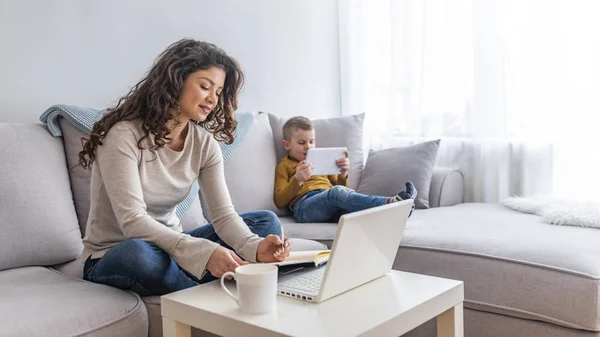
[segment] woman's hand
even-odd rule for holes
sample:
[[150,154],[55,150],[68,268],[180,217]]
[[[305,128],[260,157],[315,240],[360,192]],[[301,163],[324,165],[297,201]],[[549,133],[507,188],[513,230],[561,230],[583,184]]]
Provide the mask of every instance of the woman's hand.
[[265,239],[260,242],[257,251],[257,262],[279,262],[284,260],[289,255],[291,248],[291,239],[286,237],[284,240],[284,248],[282,248],[282,244],[280,236],[270,234]]
[[219,278],[225,273],[229,271],[234,271],[238,266],[248,264],[248,262],[244,261],[234,252],[220,245],[215,249],[209,259],[206,267],[209,272],[215,277]]

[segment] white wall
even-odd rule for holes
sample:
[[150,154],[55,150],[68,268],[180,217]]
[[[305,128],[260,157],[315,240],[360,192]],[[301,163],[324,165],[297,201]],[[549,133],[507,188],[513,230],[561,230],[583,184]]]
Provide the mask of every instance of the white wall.
[[0,0],[0,122],[34,122],[49,105],[61,103],[103,108],[110,106],[141,78],[156,56],[171,43],[185,36],[215,43],[237,59],[245,70],[246,84],[240,100],[239,111],[258,110],[273,112],[283,116],[304,115],[311,117],[340,115],[340,93],[337,8],[337,0],[301,0],[292,1],[270,0],[179,0],[175,1],[111,0]]

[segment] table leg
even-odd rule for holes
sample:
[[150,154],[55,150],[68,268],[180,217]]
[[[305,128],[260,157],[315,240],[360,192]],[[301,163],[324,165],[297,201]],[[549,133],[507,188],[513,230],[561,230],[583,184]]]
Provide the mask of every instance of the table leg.
[[463,304],[461,303],[454,307],[444,312],[437,316],[437,337],[464,337],[463,314]]
[[191,327],[188,325],[170,319],[162,316],[163,333],[163,337],[191,337]]

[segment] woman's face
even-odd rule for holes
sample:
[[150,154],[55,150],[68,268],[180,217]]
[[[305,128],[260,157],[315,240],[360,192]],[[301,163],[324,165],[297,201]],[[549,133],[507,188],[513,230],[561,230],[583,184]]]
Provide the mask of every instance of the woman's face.
[[222,69],[214,67],[204,70],[199,70],[191,74],[186,78],[181,95],[179,99],[179,105],[181,113],[178,119],[180,122],[185,123],[190,119],[200,122],[203,122],[216,106],[224,86],[226,75]]

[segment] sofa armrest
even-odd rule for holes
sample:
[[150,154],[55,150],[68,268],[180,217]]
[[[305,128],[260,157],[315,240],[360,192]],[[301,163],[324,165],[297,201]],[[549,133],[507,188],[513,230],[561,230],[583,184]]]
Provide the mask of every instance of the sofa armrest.
[[462,203],[464,195],[464,181],[462,173],[458,170],[454,168],[436,167],[434,170],[432,177],[429,194],[429,201],[430,207],[439,207],[450,206]]

